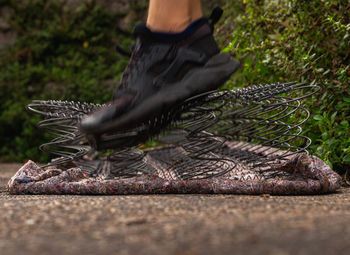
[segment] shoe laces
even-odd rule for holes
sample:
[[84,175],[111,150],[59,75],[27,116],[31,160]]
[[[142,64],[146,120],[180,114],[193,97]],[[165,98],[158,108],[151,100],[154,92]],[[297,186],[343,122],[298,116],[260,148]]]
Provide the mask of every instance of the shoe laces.
[[116,49],[120,54],[131,57],[128,64],[122,75],[119,88],[122,89],[126,89],[127,87],[127,80],[130,75],[131,75],[132,71],[135,68],[137,68],[137,64],[142,56],[143,54],[142,46],[141,45],[136,49],[135,45],[132,46],[132,51],[130,52],[127,51],[118,46],[117,47]]

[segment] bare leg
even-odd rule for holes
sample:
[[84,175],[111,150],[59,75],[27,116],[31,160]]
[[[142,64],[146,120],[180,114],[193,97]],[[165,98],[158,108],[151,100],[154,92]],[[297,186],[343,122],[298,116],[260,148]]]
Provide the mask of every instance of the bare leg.
[[201,2],[200,0],[150,0],[149,10],[148,14],[147,25],[152,31],[170,33],[176,33],[181,32],[186,29],[186,27],[194,21],[202,17],[203,16]]

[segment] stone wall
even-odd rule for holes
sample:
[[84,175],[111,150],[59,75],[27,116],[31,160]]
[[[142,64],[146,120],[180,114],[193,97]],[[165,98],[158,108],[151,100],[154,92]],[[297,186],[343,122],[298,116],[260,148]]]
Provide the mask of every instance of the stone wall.
[[[65,4],[63,10],[68,12],[69,11],[75,12],[87,4],[92,4],[100,6],[106,9],[110,12],[116,16],[116,24],[119,29],[123,31],[128,31],[132,30],[133,23],[137,20],[142,20],[146,17],[147,11],[147,4],[148,0],[81,0],[68,0],[64,1],[61,1]],[[16,36],[15,32],[11,29],[10,20],[14,12],[5,1],[3,4],[0,0],[0,49],[6,46],[12,46],[15,42]],[[25,4],[34,0],[20,0]],[[56,0],[49,0],[52,1],[58,1]]]
[[[61,1],[65,4],[63,10],[77,12],[83,5],[90,4],[94,4],[103,7],[116,16],[116,26],[121,30],[130,32],[135,21],[145,20],[147,13],[147,8],[148,0],[49,0],[46,2],[55,1]],[[10,20],[14,12],[5,1],[3,2],[0,1],[0,49],[6,46],[12,46],[15,42],[16,36],[15,32],[11,29]],[[205,13],[214,6],[221,2],[220,1],[210,0],[203,1],[204,9]],[[30,2],[36,0],[18,0],[23,2],[23,4],[27,4]]]
[[1,48],[7,45],[13,45],[15,41],[15,34],[11,29],[9,22],[9,19],[13,12],[9,7],[5,6],[3,6],[0,10],[0,48]]

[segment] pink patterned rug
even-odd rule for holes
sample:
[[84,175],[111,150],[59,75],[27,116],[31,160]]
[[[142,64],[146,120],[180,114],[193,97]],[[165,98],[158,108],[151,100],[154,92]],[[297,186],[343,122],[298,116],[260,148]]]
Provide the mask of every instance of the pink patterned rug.
[[58,194],[85,195],[108,195],[131,194],[186,194],[190,193],[207,194],[244,194],[255,195],[259,194],[288,195],[321,194],[334,192],[341,187],[341,177],[319,158],[310,156],[304,153],[290,155],[287,160],[280,164],[274,164],[273,169],[274,174],[267,177],[265,174],[254,171],[242,164],[238,164],[229,171],[218,177],[202,179],[189,179],[185,180],[177,177],[169,167],[165,167],[158,159],[150,154],[146,157],[147,162],[153,165],[156,170],[153,174],[143,174],[135,177],[125,178],[112,178],[101,175],[93,177],[77,167],[66,170],[62,170],[55,167],[41,168],[32,161],[27,161],[8,182],[8,190],[10,194]]
[[[134,129],[122,133],[101,134],[88,143],[85,135],[79,131],[78,124],[83,117],[104,106],[78,102],[49,100],[49,101],[34,100],[27,106],[29,110],[44,117],[39,126],[49,131],[54,137],[51,141],[42,145],[40,150],[60,156],[53,164],[61,167],[38,167],[32,160],[25,164],[11,179],[8,184],[8,189],[11,194],[77,194],[92,195],[135,194],[196,193],[219,194],[264,194],[285,195],[318,194],[334,192],[341,187],[341,177],[319,158],[310,156],[306,152],[311,143],[311,139],[303,135],[302,126],[311,114],[303,106],[303,99],[317,92],[319,86],[303,83],[289,82],[285,83],[251,86],[240,89],[210,92],[187,100],[170,111]],[[154,138],[160,133],[161,143],[165,146],[142,151],[137,148],[143,140]],[[111,153],[100,154],[105,158],[93,159],[95,151],[89,144],[95,145],[99,150],[114,149]],[[182,113],[179,119],[179,109]]]

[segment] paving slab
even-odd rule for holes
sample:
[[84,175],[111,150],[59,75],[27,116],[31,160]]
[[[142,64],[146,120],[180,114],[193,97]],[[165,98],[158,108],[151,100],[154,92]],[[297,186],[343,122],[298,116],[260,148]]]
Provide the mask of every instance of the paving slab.
[[123,254],[172,254],[176,255],[223,254],[350,254],[350,189],[343,188],[335,194],[316,196],[250,196],[228,195],[179,195],[115,196],[59,196],[31,195],[21,196],[9,195],[6,191],[6,183],[21,165],[19,164],[0,164],[0,254]]

